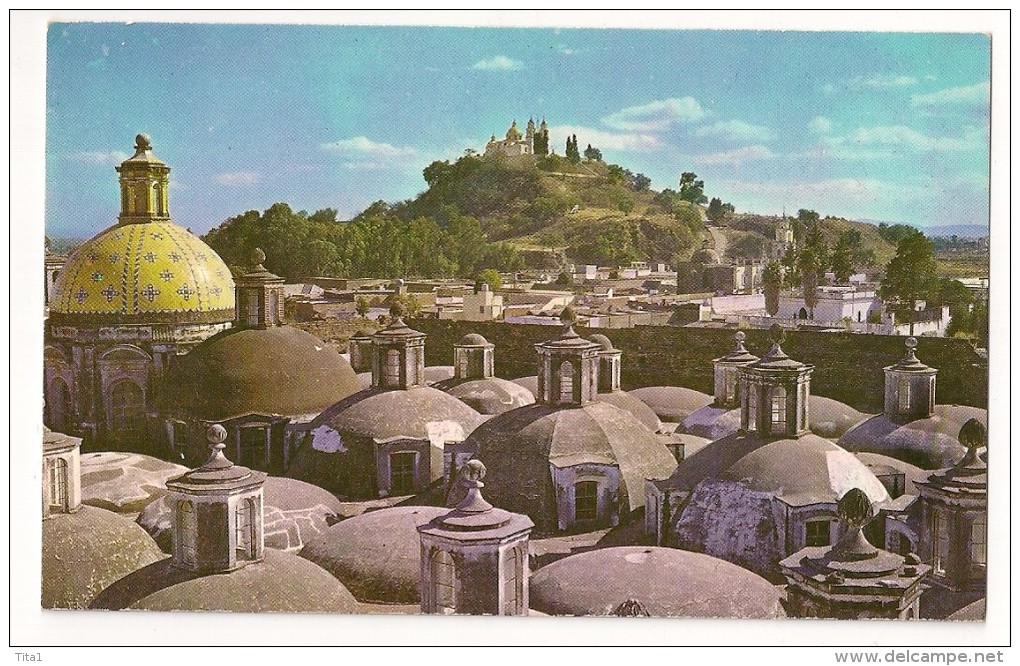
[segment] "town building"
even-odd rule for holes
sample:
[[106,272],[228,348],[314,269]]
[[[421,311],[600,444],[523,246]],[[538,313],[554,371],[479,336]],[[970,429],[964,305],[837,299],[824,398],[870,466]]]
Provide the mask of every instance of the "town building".
[[144,453],[164,453],[163,425],[158,411],[165,377],[176,360],[201,341],[229,327],[234,317],[234,285],[229,269],[209,246],[170,220],[168,191],[170,167],[154,156],[148,136],[137,135],[134,155],[116,168],[120,174],[121,212],[117,223],[88,240],[71,255],[57,277],[51,298],[44,353],[45,422],[52,428],[84,437],[86,449],[138,450]]

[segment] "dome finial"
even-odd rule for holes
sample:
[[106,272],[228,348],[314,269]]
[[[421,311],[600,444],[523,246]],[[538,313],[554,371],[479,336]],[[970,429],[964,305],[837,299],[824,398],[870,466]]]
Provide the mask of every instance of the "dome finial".
[[464,513],[482,513],[492,510],[493,506],[485,500],[481,493],[481,488],[485,486],[482,480],[486,474],[486,468],[480,460],[473,459],[466,462],[458,471],[458,482],[466,491],[465,495],[455,508],[456,511]]
[[212,424],[207,429],[206,434],[206,438],[210,446],[210,456],[202,467],[207,469],[214,468],[230,467],[232,464],[224,455],[225,444],[228,434],[225,428],[220,424]]
[[984,424],[974,418],[970,418],[961,428],[958,435],[958,441],[968,449],[964,457],[956,466],[961,467],[981,467],[985,466],[978,453],[980,448],[987,447],[987,430]]
[[151,139],[146,133],[141,133],[136,136],[136,141],[135,150],[139,153],[153,150],[152,149]]
[[863,533],[863,528],[875,518],[875,512],[871,500],[864,491],[859,488],[855,487],[848,490],[837,502],[837,516],[847,527],[846,533],[832,549],[833,554],[845,559],[855,560],[868,559],[876,556],[878,552],[877,548],[867,541]]

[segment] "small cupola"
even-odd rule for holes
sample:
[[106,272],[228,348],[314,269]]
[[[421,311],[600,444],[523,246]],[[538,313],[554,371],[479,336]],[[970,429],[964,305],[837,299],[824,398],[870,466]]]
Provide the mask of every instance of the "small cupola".
[[744,345],[746,334],[742,331],[738,331],[735,335],[736,344],[732,351],[721,357],[713,360],[714,372],[714,393],[716,406],[731,409],[739,407],[741,403],[741,394],[739,376],[739,368],[758,361],[758,357],[748,351]]
[[535,345],[538,355],[538,387],[537,402],[553,406],[580,406],[589,404],[597,399],[598,391],[599,357],[600,346],[581,337],[573,329],[576,319],[573,309],[568,306],[559,316],[564,329],[558,337]]
[[265,269],[262,264],[266,259],[265,253],[259,248],[255,248],[252,252],[249,266],[241,277],[235,279],[236,291],[236,317],[235,326],[239,328],[264,328],[281,325],[284,300],[283,293],[283,279]]
[[374,331],[365,328],[357,330],[348,342],[348,349],[350,364],[356,373],[372,371],[372,338]]
[[738,383],[744,388],[741,400],[741,427],[744,431],[757,433],[762,438],[773,438],[797,437],[808,432],[808,412],[810,377],[814,367],[789,358],[781,347],[786,333],[778,324],[769,329],[773,344],[769,351],[757,361],[738,367]]
[[232,464],[223,454],[227,432],[220,424],[208,427],[207,436],[211,449],[210,457],[202,466],[167,481],[167,500],[172,508],[172,563],[180,568],[201,573],[219,573],[234,570],[249,563],[261,561],[264,555],[263,508],[263,488],[267,474]]
[[915,352],[918,342],[916,338],[910,336],[905,343],[908,352],[899,362],[885,368],[885,397],[884,412],[888,418],[901,422],[930,417],[934,414],[937,369],[927,366],[918,359]]
[[486,379],[494,376],[494,345],[479,334],[473,333],[464,336],[454,347],[454,371],[456,380]]
[[787,583],[788,602],[791,614],[797,617],[819,617],[843,619],[917,619],[923,580],[930,570],[915,554],[903,556],[877,548],[867,541],[863,529],[877,516],[874,507],[866,492],[854,486],[837,501],[837,515],[842,525],[842,537],[834,546],[806,547],[780,562]]
[[168,200],[168,176],[170,169],[166,164],[153,155],[151,139],[145,134],[136,135],[135,154],[116,167],[120,175],[121,201],[121,210],[118,223],[122,225],[126,224],[150,222],[170,219]]
[[983,448],[987,454],[988,440],[986,426],[976,419],[970,419],[960,429],[958,439],[967,449],[965,456],[953,467],[933,472],[926,480],[914,482],[920,494],[921,524],[918,555],[932,564],[933,581],[952,590],[980,589],[986,586],[988,530],[988,464],[980,455]]
[[407,310],[402,302],[398,300],[393,303],[390,312],[392,320],[389,325],[372,336],[372,387],[378,389],[407,389],[425,386],[424,369],[425,371],[424,350],[426,335],[407,326],[403,320]]
[[528,517],[493,507],[481,494],[486,468],[479,460],[469,460],[458,472],[458,481],[464,492],[463,499],[449,512],[418,528],[421,544],[421,608],[423,613],[436,614],[508,615],[527,615],[529,606],[528,593],[529,589],[528,540],[535,523]]
[[55,514],[75,513],[80,507],[81,503],[80,439],[44,428],[43,441],[43,519]]
[[621,367],[622,351],[614,347],[610,339],[603,334],[596,334],[589,337],[590,341],[599,346],[598,356],[599,360],[599,376],[598,389],[599,393],[609,393],[621,390]]

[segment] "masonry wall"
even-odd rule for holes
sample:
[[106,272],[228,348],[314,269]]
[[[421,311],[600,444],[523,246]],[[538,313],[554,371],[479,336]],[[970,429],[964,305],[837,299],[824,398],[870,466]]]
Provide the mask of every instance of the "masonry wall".
[[[782,347],[793,358],[816,366],[811,378],[811,393],[844,402],[862,412],[877,413],[883,411],[884,369],[905,355],[904,337],[803,331],[790,331]],[[612,330],[608,335],[616,347],[622,350],[622,386],[623,390],[656,385],[678,385],[713,394],[713,360],[734,347],[734,330],[687,328],[660,326],[639,326],[634,328]],[[495,345],[495,372],[498,377],[511,378],[536,374],[536,356],[534,344],[558,335],[558,326],[514,325],[497,322],[463,322],[416,318],[408,323],[426,334],[426,365],[453,365],[453,343],[469,332],[480,333]],[[988,385],[987,364],[964,339],[923,338],[916,352],[923,362],[938,369],[936,402],[987,408]],[[767,330],[747,330],[746,347],[760,356],[770,347]],[[597,332],[578,327],[581,336]]]

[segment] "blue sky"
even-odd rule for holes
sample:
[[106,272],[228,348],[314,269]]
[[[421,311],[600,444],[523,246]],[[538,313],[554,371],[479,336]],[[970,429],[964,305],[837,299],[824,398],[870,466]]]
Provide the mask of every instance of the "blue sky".
[[47,35],[47,233],[56,236],[88,236],[114,222],[118,209],[115,165],[131,154],[135,134],[150,133],[157,154],[172,167],[171,211],[176,222],[200,234],[231,216],[286,200],[296,209],[336,208],[348,218],[373,201],[411,198],[426,187],[420,171],[434,159],[454,159],[469,147],[481,149],[491,134],[502,135],[512,119],[547,118],[560,155],[568,132],[601,149],[606,159],[652,177],[653,188],[677,187],[679,173],[693,169],[706,181],[707,194],[734,203],[738,211],[776,213],[810,207],[826,214],[929,226],[988,223],[989,40],[980,34],[782,32],[231,25],[54,23]]

